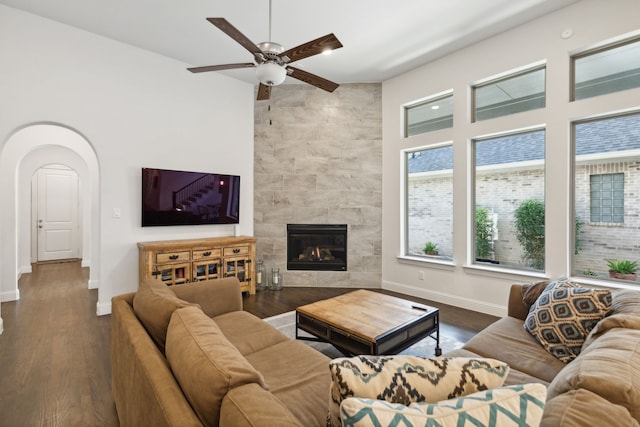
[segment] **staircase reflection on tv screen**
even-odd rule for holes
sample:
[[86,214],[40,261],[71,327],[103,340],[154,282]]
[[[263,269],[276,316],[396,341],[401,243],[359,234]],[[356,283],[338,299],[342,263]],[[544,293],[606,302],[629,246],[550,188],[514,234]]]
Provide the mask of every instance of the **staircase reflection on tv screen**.
[[142,168],[142,226],[196,225],[207,224],[239,224],[239,202],[240,176],[148,168]]

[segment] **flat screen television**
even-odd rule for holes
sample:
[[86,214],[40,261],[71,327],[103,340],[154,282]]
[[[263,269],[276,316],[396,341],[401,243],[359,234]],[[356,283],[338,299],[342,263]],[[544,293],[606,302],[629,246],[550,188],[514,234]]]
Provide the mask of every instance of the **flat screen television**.
[[142,168],[142,226],[200,225],[205,224],[239,224],[240,176],[200,172],[195,172],[147,168]]

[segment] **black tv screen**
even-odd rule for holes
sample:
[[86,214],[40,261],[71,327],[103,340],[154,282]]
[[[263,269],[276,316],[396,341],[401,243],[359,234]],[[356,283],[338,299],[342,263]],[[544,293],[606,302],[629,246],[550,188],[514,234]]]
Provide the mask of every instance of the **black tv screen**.
[[194,172],[146,168],[142,168],[142,226],[198,225],[205,224],[239,224],[239,206],[240,176],[198,172]]

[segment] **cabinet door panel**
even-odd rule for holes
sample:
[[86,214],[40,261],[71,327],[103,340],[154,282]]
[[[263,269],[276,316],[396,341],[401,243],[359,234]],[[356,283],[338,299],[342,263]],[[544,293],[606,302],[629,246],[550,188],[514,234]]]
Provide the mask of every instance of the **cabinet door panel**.
[[186,283],[190,282],[191,276],[191,265],[188,263],[178,264],[171,264],[157,265],[154,274],[155,276],[169,286],[173,285]]
[[221,263],[220,259],[214,259],[216,260],[211,260],[195,262],[193,264],[193,281],[199,281],[213,279],[221,277],[220,272]]

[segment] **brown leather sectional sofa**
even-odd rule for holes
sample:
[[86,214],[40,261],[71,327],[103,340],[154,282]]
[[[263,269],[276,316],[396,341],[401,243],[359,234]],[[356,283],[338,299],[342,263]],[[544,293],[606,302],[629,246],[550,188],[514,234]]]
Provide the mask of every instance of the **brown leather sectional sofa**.
[[206,425],[237,426],[324,426],[327,413],[330,378],[327,357],[301,342],[290,339],[260,319],[242,310],[242,300],[239,283],[235,277],[183,285],[169,288],[159,281],[142,282],[138,292],[117,296],[112,299],[112,387],[120,426],[199,426]]
[[612,313],[601,320],[588,337],[579,356],[568,364],[561,362],[545,350],[524,328],[524,322],[533,300],[526,295],[527,287],[522,285],[512,285],[508,305],[508,315],[486,328],[471,339],[461,349],[450,352],[445,356],[483,357],[494,358],[508,363],[511,369],[505,385],[539,382],[548,386],[547,400],[541,426],[546,427],[638,426],[640,421],[640,291],[630,290],[612,291]]
[[[213,425],[230,426],[323,426],[327,412],[330,377],[327,357],[300,342],[288,338],[260,319],[242,310],[242,299],[237,279],[223,279],[168,288],[160,282],[141,283],[139,292],[114,297],[112,301],[112,363],[113,393],[121,426],[190,426]],[[603,426],[638,426],[640,418],[640,292],[632,290],[613,291],[612,313],[598,323],[587,339],[579,356],[568,364],[561,362],[545,350],[523,327],[531,302],[524,285],[512,285],[507,316],[494,323],[471,339],[463,348],[450,352],[445,356],[484,357],[502,360],[512,367],[505,385],[538,382],[548,386],[547,400],[541,427]]]

